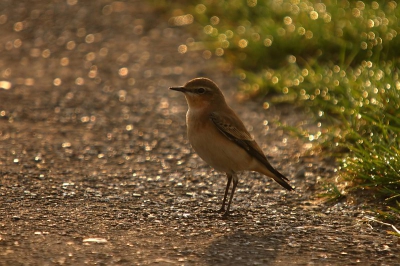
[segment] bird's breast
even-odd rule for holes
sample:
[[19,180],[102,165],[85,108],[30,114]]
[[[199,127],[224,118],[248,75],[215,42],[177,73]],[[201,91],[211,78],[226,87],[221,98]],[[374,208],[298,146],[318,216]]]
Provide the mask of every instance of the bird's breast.
[[209,115],[191,110],[187,114],[187,132],[189,141],[196,152],[203,160],[217,170],[230,173],[238,171],[246,170],[252,159],[247,153],[246,151],[223,135],[209,118]]

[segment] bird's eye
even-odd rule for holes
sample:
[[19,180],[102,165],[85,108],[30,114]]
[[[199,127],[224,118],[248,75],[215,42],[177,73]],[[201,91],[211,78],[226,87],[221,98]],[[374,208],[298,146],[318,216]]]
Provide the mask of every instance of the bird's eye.
[[205,89],[203,88],[199,88],[195,91],[199,94],[201,94],[205,93]]

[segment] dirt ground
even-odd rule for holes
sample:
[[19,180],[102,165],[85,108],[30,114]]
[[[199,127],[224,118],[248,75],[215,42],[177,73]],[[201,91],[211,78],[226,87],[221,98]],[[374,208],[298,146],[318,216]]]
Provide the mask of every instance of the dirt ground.
[[[306,116],[287,106],[263,109],[260,102],[237,103],[233,96],[236,81],[217,69],[216,59],[206,60],[197,52],[178,54],[177,47],[191,37],[185,28],[170,28],[167,19],[145,1],[112,2],[108,1],[26,1],[2,0],[0,6],[0,265],[294,265],[400,265],[400,246],[398,238],[386,233],[389,228],[367,220],[368,212],[363,205],[346,203],[326,204],[314,200],[320,182],[335,174],[331,158],[325,158],[323,153],[309,154],[310,144],[303,143],[272,123],[278,119],[292,126],[307,123]],[[168,86],[179,85],[196,76],[207,76],[218,83],[235,109],[268,155],[272,164],[289,177],[296,192],[287,192],[266,177],[255,173],[242,173],[234,200],[232,215],[225,220],[216,210],[220,207],[226,181],[224,174],[214,171],[197,157],[185,137],[185,121],[186,103],[183,95],[168,90]]]

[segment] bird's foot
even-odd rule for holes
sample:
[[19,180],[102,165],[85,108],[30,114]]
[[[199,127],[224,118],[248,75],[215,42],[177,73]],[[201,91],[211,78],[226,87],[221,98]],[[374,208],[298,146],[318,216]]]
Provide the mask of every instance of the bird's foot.
[[231,212],[228,210],[226,210],[222,216],[223,219],[225,219],[229,217]]
[[225,207],[223,206],[217,211],[220,212],[226,212]]

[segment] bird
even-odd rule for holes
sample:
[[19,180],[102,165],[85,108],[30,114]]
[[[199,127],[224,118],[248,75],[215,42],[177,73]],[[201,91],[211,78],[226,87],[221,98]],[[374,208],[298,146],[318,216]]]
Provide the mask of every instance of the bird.
[[[223,94],[215,82],[207,78],[199,77],[188,81],[184,86],[174,87],[168,89],[184,93],[188,106],[188,110],[186,115],[187,135],[189,141],[192,147],[199,156],[208,164],[216,170],[221,172],[225,172],[227,177],[227,182],[220,212],[224,212],[223,216],[228,216],[230,212],[230,208],[232,201],[238,182],[237,172],[248,171],[253,171],[258,172],[272,178],[283,187],[290,191],[295,189],[288,183],[288,179],[270,164],[262,150],[247,130],[242,121],[228,105]],[[227,207],[225,210],[226,201],[232,180],[233,184]]]

